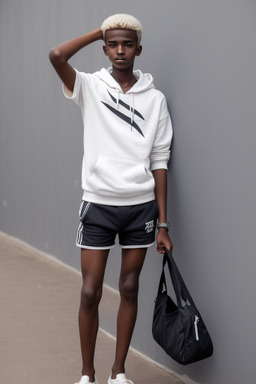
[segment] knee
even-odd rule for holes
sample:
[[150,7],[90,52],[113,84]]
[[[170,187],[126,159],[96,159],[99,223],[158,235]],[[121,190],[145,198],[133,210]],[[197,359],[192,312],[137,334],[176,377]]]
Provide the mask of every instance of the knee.
[[82,287],[81,294],[81,304],[83,308],[87,311],[96,307],[98,307],[102,294],[102,288],[100,287],[95,286],[95,284],[88,282],[84,282]]
[[120,279],[119,285],[119,289],[121,298],[131,304],[133,304],[137,302],[138,290],[138,280],[133,278],[134,277],[130,277],[128,278]]

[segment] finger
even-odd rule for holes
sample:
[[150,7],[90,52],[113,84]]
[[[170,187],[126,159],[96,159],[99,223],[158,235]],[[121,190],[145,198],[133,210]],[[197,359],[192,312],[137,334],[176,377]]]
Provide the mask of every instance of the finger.
[[157,244],[157,249],[158,253],[162,254],[166,253],[165,252],[163,248],[164,245],[163,244],[159,244],[158,246]]

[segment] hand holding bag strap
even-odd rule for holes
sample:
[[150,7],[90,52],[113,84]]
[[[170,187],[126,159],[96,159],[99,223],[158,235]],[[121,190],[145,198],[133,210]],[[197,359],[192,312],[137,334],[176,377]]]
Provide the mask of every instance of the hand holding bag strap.
[[167,261],[167,263],[170,274],[173,286],[177,300],[178,307],[183,307],[183,306],[188,304],[193,305],[195,305],[193,300],[190,294],[180,273],[176,264],[170,251],[165,248],[164,247],[165,252],[163,262],[163,268]]

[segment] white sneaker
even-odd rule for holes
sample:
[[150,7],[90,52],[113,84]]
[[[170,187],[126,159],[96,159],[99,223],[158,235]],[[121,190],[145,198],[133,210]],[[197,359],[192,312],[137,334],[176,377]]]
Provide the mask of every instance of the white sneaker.
[[84,376],[83,375],[78,383],[74,383],[76,384],[98,384],[98,382],[96,378],[95,377],[95,381],[92,383],[89,381],[89,376],[85,375]]
[[123,374],[120,374],[116,375],[116,379],[111,379],[111,374],[108,380],[108,384],[135,384],[132,381],[127,379],[125,375],[125,374],[121,373]]

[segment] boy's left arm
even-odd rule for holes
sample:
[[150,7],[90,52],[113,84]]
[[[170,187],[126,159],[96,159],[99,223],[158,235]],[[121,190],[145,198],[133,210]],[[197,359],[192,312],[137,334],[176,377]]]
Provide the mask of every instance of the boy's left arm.
[[[156,201],[158,205],[159,211],[158,223],[166,223],[167,221],[166,213],[167,193],[167,173],[166,169],[157,169],[153,171],[153,175],[155,180],[155,191]],[[164,253],[163,246],[167,248],[167,249],[171,251],[173,247],[172,242],[168,234],[168,230],[165,228],[158,228],[158,231],[156,239],[157,241],[157,251],[162,254]]]

